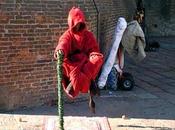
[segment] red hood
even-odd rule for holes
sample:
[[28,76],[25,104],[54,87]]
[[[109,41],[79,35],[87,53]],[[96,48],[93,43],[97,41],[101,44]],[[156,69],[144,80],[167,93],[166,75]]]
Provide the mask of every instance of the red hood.
[[78,8],[74,7],[69,11],[68,20],[69,29],[71,29],[80,22],[84,23],[85,25],[85,18],[83,12]]

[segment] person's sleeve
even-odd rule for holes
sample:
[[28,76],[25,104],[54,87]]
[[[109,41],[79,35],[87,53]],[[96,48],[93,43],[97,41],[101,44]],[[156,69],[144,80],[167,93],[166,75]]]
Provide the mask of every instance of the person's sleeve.
[[67,56],[70,50],[71,39],[69,35],[67,34],[69,33],[64,33],[60,38],[58,42],[58,44],[55,50],[55,54],[58,50],[62,50],[64,54],[64,57],[68,57]]

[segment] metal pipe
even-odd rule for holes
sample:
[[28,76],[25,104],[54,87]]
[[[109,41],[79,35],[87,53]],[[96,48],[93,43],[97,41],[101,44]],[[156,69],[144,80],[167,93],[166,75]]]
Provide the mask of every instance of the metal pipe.
[[95,0],[93,0],[94,5],[96,10],[97,16],[97,40],[99,43],[100,38],[99,37],[99,11],[96,4]]

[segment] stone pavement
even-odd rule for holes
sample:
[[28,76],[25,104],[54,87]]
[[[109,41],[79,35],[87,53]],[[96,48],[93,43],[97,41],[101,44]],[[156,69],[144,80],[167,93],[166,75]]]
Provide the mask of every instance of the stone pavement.
[[[53,116],[35,115],[26,115],[20,114],[22,115],[12,114],[0,114],[0,130],[59,130],[59,121],[58,116]],[[111,130],[110,127],[108,120],[106,117],[77,117],[68,116],[64,117],[64,129],[67,130],[90,130],[88,129],[95,130]]]
[[[110,93],[106,90],[101,91],[101,96],[95,98],[96,106],[96,114],[90,114],[88,107],[87,95],[81,97],[74,101],[66,101],[65,106],[65,117],[67,116],[84,117],[82,116],[93,117],[107,117],[111,126],[112,130],[175,130],[175,56],[175,38],[160,38],[155,40],[158,40],[161,46],[159,51],[153,52],[148,52],[146,58],[142,63],[136,64],[127,57],[124,70],[133,74],[136,85],[132,91],[118,91]],[[52,116],[57,114],[57,106],[42,106],[38,107],[29,109],[22,109],[14,111],[8,112],[8,114],[37,115],[48,115]]]

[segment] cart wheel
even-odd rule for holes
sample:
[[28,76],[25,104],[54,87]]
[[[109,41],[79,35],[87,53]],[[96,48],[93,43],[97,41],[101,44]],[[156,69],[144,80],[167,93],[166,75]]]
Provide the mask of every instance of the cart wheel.
[[124,72],[121,77],[118,78],[118,85],[119,89],[128,91],[132,89],[133,88],[135,83],[134,82],[133,76],[129,73],[125,72]]

